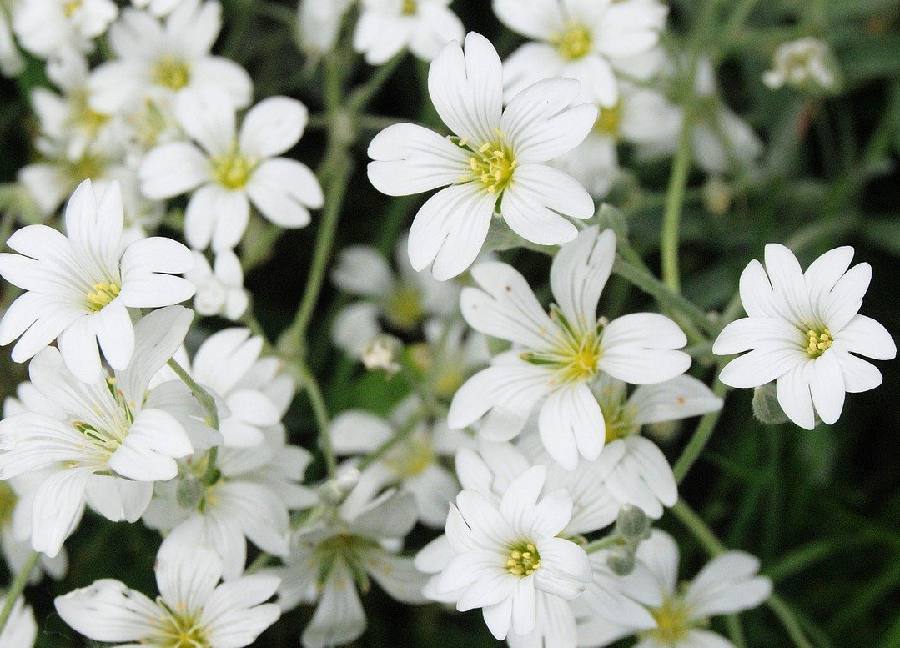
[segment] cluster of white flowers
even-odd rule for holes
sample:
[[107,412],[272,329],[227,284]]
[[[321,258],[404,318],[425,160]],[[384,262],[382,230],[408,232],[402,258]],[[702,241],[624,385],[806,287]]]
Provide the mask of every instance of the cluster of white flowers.
[[[443,126],[393,122],[368,143],[368,180],[383,195],[406,196],[439,190],[422,203],[392,260],[375,246],[355,245],[340,250],[328,271],[335,286],[354,299],[339,311],[330,330],[336,351],[409,382],[407,395],[382,415],[354,408],[330,418],[312,370],[294,346],[269,343],[255,319],[243,276],[258,245],[249,226],[303,229],[330,200],[329,177],[290,157],[311,119],[305,104],[286,96],[254,98],[253,80],[236,62],[212,53],[222,25],[222,6],[215,0],[138,0],[123,10],[109,0],[22,0],[0,5],[0,65],[5,75],[21,74],[27,60],[45,64],[50,86],[33,89],[37,160],[19,171],[18,187],[43,220],[14,230],[0,259],[4,288],[0,340],[29,376],[6,401],[0,428],[0,514],[3,554],[11,572],[33,580],[67,573],[66,543],[86,514],[146,526],[163,536],[155,567],[159,597],[152,599],[117,580],[100,580],[55,599],[56,611],[73,630],[95,641],[166,648],[241,648],[298,605],[317,606],[301,638],[306,648],[349,644],[366,630],[363,595],[373,579],[390,597],[408,604],[442,603],[461,611],[480,609],[490,634],[516,648],[602,646],[634,634],[641,648],[707,648],[732,645],[709,628],[709,618],[751,608],[768,599],[772,587],[755,558],[738,550],[719,554],[686,586],[678,586],[678,550],[672,537],[650,526],[679,501],[676,475],[654,432],[662,425],[720,411],[724,400],[695,376],[681,319],[669,309],[607,317],[597,309],[628,237],[603,219],[596,203],[624,177],[616,158],[626,144],[639,159],[672,155],[683,132],[698,167],[712,176],[750,173],[763,144],[717,94],[713,63],[676,51],[662,38],[669,10],[658,0],[494,0],[499,22],[528,40],[504,61],[488,38],[465,30],[446,0],[302,0],[298,35],[313,64],[343,44],[373,66],[388,66],[406,51],[430,63],[426,89]],[[872,273],[868,263],[851,267],[852,247],[834,248],[803,271],[790,249],[773,243],[740,277],[739,292],[747,316],[719,329],[711,352],[733,356],[717,376],[726,386],[756,388],[775,381],[777,401],[787,417],[803,429],[838,421],[845,396],[879,386],[880,371],[864,359],[895,358],[896,346],[884,327],[859,312]],[[806,39],[780,49],[766,85],[836,85],[823,44]],[[284,422],[297,382],[309,393],[319,431],[325,478],[306,480],[313,453],[294,444]],[[38,629],[18,587],[0,624],[0,646],[31,647]],[[549,275],[532,281],[494,254],[513,246],[551,253]],[[406,542],[417,523],[432,533],[426,546]],[[357,108],[331,111],[326,120],[350,119]],[[694,112],[683,104],[686,92],[708,109]]]

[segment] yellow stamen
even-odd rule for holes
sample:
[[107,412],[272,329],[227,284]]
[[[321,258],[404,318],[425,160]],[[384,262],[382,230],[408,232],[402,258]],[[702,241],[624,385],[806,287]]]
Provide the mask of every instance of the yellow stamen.
[[81,8],[82,4],[82,0],[69,0],[63,3],[63,12],[66,18],[70,18]]
[[170,55],[165,55],[158,60],[152,71],[152,77],[157,84],[174,91],[179,90],[187,86],[190,80],[190,69],[187,63],[183,59]]
[[417,10],[417,0],[403,0],[401,11],[402,14],[406,16],[412,16],[416,14]]
[[614,137],[618,137],[621,124],[621,100],[610,107],[600,107],[599,114],[594,126],[594,130],[599,134]]
[[86,294],[86,302],[89,310],[96,312],[101,310],[110,303],[119,295],[121,288],[119,284],[111,282],[105,283],[101,282],[93,285],[90,292]]
[[391,324],[400,329],[408,331],[416,327],[425,313],[420,290],[410,285],[401,285],[388,296],[385,306],[385,315]]
[[256,165],[254,161],[244,156],[235,149],[228,154],[215,158],[211,161],[213,175],[220,184],[229,189],[234,190],[243,188],[249,180]]
[[571,25],[568,29],[559,36],[556,41],[557,50],[563,58],[570,60],[575,60],[583,58],[591,52],[593,43],[592,32],[585,26],[577,23]]
[[812,358],[818,358],[827,350],[832,346],[833,340],[830,330],[825,326],[820,330],[808,329],[806,332],[807,341],[806,352]]
[[515,170],[518,165],[512,150],[499,141],[482,144],[472,155],[469,160],[470,173],[470,179],[481,183],[488,193],[499,195],[511,184]]
[[511,546],[505,566],[508,573],[517,576],[523,577],[530,576],[541,567],[541,562],[540,555],[533,543],[529,541],[522,541]]
[[649,630],[646,635],[664,645],[674,645],[683,640],[689,633],[693,625],[688,609],[678,597],[672,597],[664,600],[661,606],[650,611],[657,625],[655,629]]

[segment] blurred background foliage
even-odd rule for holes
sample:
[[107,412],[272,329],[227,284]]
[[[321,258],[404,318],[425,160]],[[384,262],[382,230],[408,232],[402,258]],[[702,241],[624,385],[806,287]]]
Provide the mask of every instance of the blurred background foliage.
[[[900,3],[895,0],[716,0],[706,29],[695,29],[708,2],[683,0],[671,3],[670,41],[682,49],[690,36],[717,65],[719,85],[727,104],[751,123],[766,145],[758,175],[724,179],[727,199],[713,210],[705,198],[706,178],[692,171],[683,212],[681,254],[683,293],[704,310],[722,311],[733,296],[741,269],[770,242],[788,242],[805,265],[828,248],[850,243],[875,272],[863,309],[900,339],[900,295],[897,288],[900,248],[900,185],[896,162],[900,147]],[[752,418],[750,390],[731,393],[709,445],[682,484],[682,497],[699,513],[726,546],[756,553],[813,646],[900,648],[900,367],[895,363],[880,363],[885,382],[880,389],[849,397],[839,423],[807,432],[790,425],[763,425]],[[225,0],[225,26],[217,50],[246,66],[255,82],[257,98],[283,93],[303,100],[315,115],[323,109],[321,72],[299,53],[296,43],[296,3],[252,0]],[[368,138],[391,116],[435,122],[423,85],[428,68],[407,56],[372,105],[353,149],[355,166],[338,229],[337,248],[359,242],[374,244],[389,255],[422,198],[389,200],[370,187],[364,174]],[[151,569],[160,538],[138,525],[114,524],[88,513],[78,533],[67,544],[72,565],[64,582],[45,582],[26,591],[41,624],[38,647],[77,646],[81,640],[53,613],[52,597],[101,578],[114,577],[148,593],[156,592]],[[257,318],[272,340],[289,322],[302,294],[317,226],[276,236],[259,220],[251,233],[253,266],[247,277]],[[477,613],[448,613],[437,607],[405,608],[375,590],[365,600],[370,628],[356,646],[495,646]],[[384,414],[404,393],[404,382],[364,372],[330,346],[329,323],[346,299],[326,285],[310,330],[309,363],[324,386],[331,413],[356,406]],[[822,38],[832,47],[844,77],[839,95],[821,99],[792,90],[769,91],[759,80],[778,44],[807,34]],[[630,172],[607,198],[627,215],[631,242],[652,269],[658,269],[662,203],[671,162],[635,163],[625,153],[621,165]],[[29,143],[36,127],[28,105],[30,88],[47,83],[39,64],[31,60],[25,76],[0,82],[0,182],[10,182],[34,154]],[[485,33],[506,56],[520,41],[495,20],[488,0],[456,0],[452,5],[468,28]],[[769,609],[761,608],[741,616],[747,646],[762,648],[794,645]],[[606,315],[656,307],[647,296],[614,277],[600,305]],[[304,608],[290,613],[258,640],[257,646],[294,646],[312,611]],[[707,560],[702,547],[675,518],[667,514],[660,525],[676,535],[683,552],[682,576],[689,577]],[[299,397],[287,420],[293,442],[315,448],[315,427],[305,400]],[[536,252],[520,251],[503,254],[535,282],[546,284],[549,259]],[[321,161],[325,143],[322,121],[316,119],[292,155],[314,165]],[[674,462],[695,422],[654,431],[668,456]],[[25,372],[2,356],[5,394],[11,393]],[[715,373],[712,357],[701,351],[693,373],[709,382]],[[347,56],[351,79],[360,83],[374,73],[357,58]],[[410,539],[410,547],[418,548],[432,536],[418,529]],[[211,330],[227,323],[203,322]]]

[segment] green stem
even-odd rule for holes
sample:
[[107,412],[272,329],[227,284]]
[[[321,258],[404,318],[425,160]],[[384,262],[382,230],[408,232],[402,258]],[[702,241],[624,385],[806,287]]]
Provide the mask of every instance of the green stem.
[[297,379],[301,386],[308,395],[318,429],[318,443],[324,459],[327,473],[329,477],[333,477],[336,471],[337,463],[330,435],[330,421],[324,398],[317,381],[306,365],[301,362],[294,362],[290,367],[294,369]]
[[[188,372],[172,357],[167,364],[176,374],[179,378],[189,389],[194,397],[201,405],[207,413],[206,423],[215,430],[219,430],[219,420],[217,407],[213,396],[193,379]],[[217,466],[218,446],[214,446],[209,449],[207,459],[207,467],[202,480],[209,485],[214,484],[219,479],[219,472]]]
[[377,68],[376,72],[372,76],[366,83],[353,91],[349,98],[347,105],[348,109],[354,112],[362,110],[378,93],[387,81],[392,77],[398,66],[405,56],[405,52],[401,52],[394,56],[391,60]]
[[389,439],[383,443],[372,453],[367,456],[359,462],[358,469],[361,471],[380,459],[392,448],[407,438],[426,417],[428,413],[428,408],[423,408],[412,415],[408,421]]
[[692,150],[691,144],[692,114],[686,112],[667,190],[661,235],[662,276],[666,286],[675,293],[680,293],[680,283],[678,254],[681,213],[690,166]]
[[[706,414],[701,418],[692,436],[673,467],[673,472],[678,483],[683,481],[690,469],[700,456],[710,439],[721,414],[721,409]],[[724,397],[728,390],[727,386],[717,380],[713,388],[713,393],[719,397]],[[722,362],[716,367],[716,375],[721,370]]]
[[812,644],[806,638],[802,628],[794,613],[783,599],[773,593],[767,601],[767,605],[779,620],[791,639],[798,648],[814,648]]
[[616,546],[621,544],[622,541],[620,536],[614,533],[603,538],[588,543],[584,548],[585,552],[589,554]]
[[2,610],[0,613],[0,634],[5,628],[16,602],[22,594],[25,586],[27,585],[30,575],[36,565],[40,555],[37,551],[32,551],[23,567],[17,574],[10,588],[7,593]]

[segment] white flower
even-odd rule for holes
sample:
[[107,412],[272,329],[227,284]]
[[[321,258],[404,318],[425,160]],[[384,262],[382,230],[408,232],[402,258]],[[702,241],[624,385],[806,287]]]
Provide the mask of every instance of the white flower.
[[25,62],[14,40],[12,32],[10,10],[6,7],[0,7],[0,71],[4,76],[11,77],[21,74],[25,67]]
[[882,380],[879,370],[860,356],[876,359],[896,358],[896,345],[887,330],[875,320],[858,313],[871,279],[872,267],[865,262],[849,268],[854,252],[850,246],[833,249],[819,257],[803,272],[794,254],[783,245],[771,244],[765,247],[765,269],[756,259],[750,262],[740,278],[740,295],[748,316],[728,325],[713,344],[713,352],[722,355],[749,352],[731,361],[721,372],[719,380],[728,385],[741,388],[756,387],[777,380],[777,399],[788,418],[801,427],[811,430],[815,424],[814,411],[827,425],[836,422],[841,413],[846,393],[858,393],[878,387]]
[[417,411],[419,404],[413,399],[396,407],[389,421],[360,410],[351,410],[341,413],[332,423],[330,432],[335,452],[340,455],[365,455],[376,451],[402,430],[405,435],[378,459],[362,469],[357,484],[346,499],[370,500],[388,486],[400,485],[415,496],[419,519],[428,526],[440,528],[444,525],[451,500],[460,491],[454,475],[440,463],[440,458],[453,456],[459,448],[471,442],[464,433],[448,430],[445,420],[429,425]]
[[357,23],[354,38],[354,46],[357,51],[365,53],[365,60],[372,65],[382,65],[407,46],[418,58],[431,61],[451,41],[462,42],[465,31],[460,20],[448,7],[452,0],[363,0],[361,14]]
[[285,561],[284,567],[267,570],[281,578],[278,601],[283,610],[289,610],[301,603],[317,603],[317,608],[302,637],[303,648],[324,648],[352,642],[365,632],[366,619],[357,588],[367,589],[370,575],[392,598],[408,604],[419,604],[427,602],[422,593],[424,578],[414,567],[412,559],[397,555],[402,539],[414,526],[416,517],[415,503],[411,494],[388,491],[374,500],[350,507],[342,506],[335,510],[324,508],[294,535],[291,554]]
[[90,52],[93,48],[92,39],[101,35],[118,14],[117,6],[110,0],[27,0],[16,5],[13,24],[16,35],[24,49],[39,57],[64,56],[78,52]]
[[166,105],[172,98],[195,91],[216,91],[222,100],[240,108],[249,104],[252,96],[252,83],[246,71],[229,59],[209,55],[221,28],[221,5],[215,1],[183,0],[169,15],[163,24],[151,14],[127,8],[110,30],[109,39],[112,52],[118,58],[101,64],[92,73],[90,81],[92,108],[109,114],[139,110],[148,100]]
[[305,50],[312,54],[321,54],[332,49],[337,39],[343,18],[349,7],[353,4],[353,0],[300,0],[298,7],[298,18],[300,39]]
[[294,391],[294,380],[283,371],[282,361],[276,357],[260,357],[263,346],[263,338],[250,335],[250,331],[242,327],[221,330],[207,338],[197,351],[191,364],[183,354],[178,360],[195,380],[216,397],[219,408],[219,428],[225,447],[253,447],[265,442],[265,428],[279,424],[293,397]]
[[369,179],[378,190],[389,195],[408,195],[446,187],[428,200],[419,211],[410,231],[409,252],[413,268],[420,271],[434,261],[433,274],[443,281],[464,272],[476,258],[484,242],[496,209],[515,233],[532,242],[542,244],[560,244],[572,240],[578,231],[564,216],[583,220],[592,216],[595,208],[589,194],[575,180],[545,163],[577,147],[590,130],[598,115],[595,106],[572,104],[579,92],[579,84],[572,80],[546,80],[529,87],[503,107],[501,62],[492,44],[482,36],[471,32],[466,38],[465,54],[458,44],[449,44],[430,66],[429,91],[436,110],[456,137],[444,138],[420,126],[399,123],[380,132],[369,145]]
[[52,557],[57,554],[64,540],[78,524],[86,501],[107,519],[135,521],[141,516],[151,497],[153,481],[173,479],[179,471],[175,459],[189,455],[193,450],[185,430],[172,414],[166,411],[157,391],[148,388],[153,375],[169,360],[184,338],[192,320],[192,312],[177,306],[151,312],[135,325],[135,354],[128,368],[88,384],[68,372],[58,351],[51,347],[38,354],[29,366],[31,382],[44,399],[54,404],[53,410],[29,411],[5,418],[0,424],[0,480],[37,470],[54,469],[54,474],[43,481],[33,497],[32,547]]
[[545,482],[545,468],[538,466],[529,469],[511,482],[498,505],[477,491],[464,490],[456,497],[456,507],[451,508],[446,525],[447,540],[455,555],[436,580],[436,594],[458,597],[456,608],[461,611],[482,608],[485,621],[494,636],[503,640],[509,633],[526,634],[534,630],[537,592],[542,592],[567,600],[575,599],[584,589],[590,577],[590,568],[586,553],[574,543],[558,537],[569,521],[572,510],[571,500],[565,491],[555,491],[537,501]]
[[613,67],[623,67],[628,58],[648,51],[655,47],[665,23],[668,7],[654,0],[494,0],[494,9],[499,19],[516,32],[542,42],[525,44],[511,55],[505,64],[504,77],[508,97],[513,96],[536,81],[549,78],[566,77],[581,81],[585,94],[607,106],[613,105],[618,97]]
[[690,356],[678,350],[686,344],[685,334],[668,317],[647,313],[625,315],[607,324],[597,317],[597,303],[613,266],[616,238],[610,229],[601,234],[595,226],[582,231],[576,240],[560,249],[551,266],[551,287],[556,303],[548,317],[524,279],[513,267],[500,263],[478,264],[471,272],[480,288],[464,288],[460,302],[465,320],[478,331],[514,342],[514,348],[495,357],[491,366],[470,378],[454,397],[448,417],[451,428],[466,427],[486,414],[478,433],[488,440],[507,440],[517,435],[536,406],[540,404],[539,431],[547,452],[566,469],[575,469],[579,455],[595,461],[604,447],[605,427],[602,411],[589,386],[601,371],[631,384],[657,384],[683,373],[690,364]]
[[160,548],[154,570],[160,595],[155,601],[115,580],[99,580],[87,587],[73,591],[55,599],[56,610],[65,622],[81,634],[96,641],[135,645],[150,645],[159,648],[180,648],[184,646],[207,646],[211,648],[238,648],[249,645],[280,616],[278,605],[265,603],[275,592],[280,580],[270,575],[249,575],[221,584],[222,562],[215,552],[203,546],[185,544],[175,539],[167,539]]
[[236,247],[248,224],[250,201],[270,221],[283,228],[305,227],[310,221],[309,209],[323,206],[323,195],[319,183],[308,167],[295,160],[278,156],[298,143],[307,122],[308,110],[298,101],[284,97],[267,98],[249,110],[237,133],[234,110],[216,92],[185,94],[176,101],[176,114],[184,130],[199,146],[183,142],[164,143],[147,154],[140,167],[143,193],[152,198],[169,198],[185,192],[192,192],[185,214],[185,238],[192,248],[204,250],[211,245],[216,252]]
[[95,383],[103,377],[98,342],[108,363],[116,370],[124,370],[129,364],[134,346],[134,330],[129,309],[157,308],[184,301],[193,295],[194,286],[174,274],[188,271],[194,261],[189,250],[175,240],[159,237],[144,239],[123,247],[123,208],[119,186],[115,182],[96,194],[90,182],[85,180],[72,195],[65,213],[66,236],[46,225],[30,225],[15,232],[8,241],[9,247],[21,254],[0,254],[0,273],[7,281],[27,291],[14,301],[0,322],[0,343],[7,344],[19,338],[11,354],[15,362],[25,362],[56,339],[65,364],[72,373],[85,382]]
[[243,287],[244,277],[239,260],[232,250],[223,250],[215,255],[214,265],[211,267],[205,255],[195,250],[194,255],[195,262],[192,269],[184,277],[195,285],[194,307],[199,314],[204,316],[221,315],[231,320],[237,320],[243,315],[249,304],[249,292]]
[[196,456],[182,469],[182,479],[157,484],[155,496],[144,514],[144,521],[149,527],[167,532],[189,545],[205,545],[215,549],[221,558],[224,578],[228,580],[238,577],[244,570],[247,551],[246,538],[271,555],[284,556],[288,555],[289,511],[308,508],[317,502],[317,495],[299,484],[312,456],[302,448],[286,445],[284,429],[280,426],[271,426],[265,430],[267,439],[254,448],[220,448],[216,467],[219,473],[213,483],[203,483],[208,467],[206,455]]
[[780,44],[773,57],[773,69],[766,71],[762,78],[766,86],[776,90],[787,84],[796,87],[809,86],[816,89],[831,90],[838,84],[833,57],[827,43],[815,38],[808,37]]
[[[759,562],[755,557],[740,551],[725,552],[708,563],[688,585],[678,588],[678,548],[670,536],[660,531],[653,531],[651,537],[641,543],[637,551],[637,563],[633,573],[618,580],[620,591],[651,613],[641,617],[611,619],[607,616],[597,616],[579,631],[579,646],[602,646],[632,634],[639,634],[641,648],[706,648],[731,646],[723,638],[707,629],[709,617],[730,614],[753,608],[768,598],[771,592],[771,581],[767,578],[758,576]],[[592,609],[602,609],[605,600],[590,600],[589,592],[583,601]]]
[[332,281],[342,291],[362,297],[362,301],[353,302],[340,311],[333,325],[332,336],[336,344],[349,354],[359,356],[382,330],[379,320],[383,318],[391,328],[407,333],[417,328],[425,317],[450,315],[457,311],[459,288],[454,282],[438,282],[428,273],[416,272],[410,265],[406,251],[407,242],[404,236],[397,244],[395,255],[398,272],[394,273],[385,257],[375,247],[360,245],[350,246],[341,251],[331,274]]
[[12,608],[5,627],[0,634],[0,648],[31,648],[37,636],[37,627],[31,607],[24,604],[24,599],[20,597],[16,601]]

